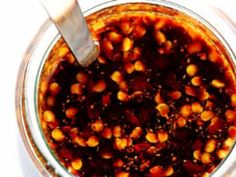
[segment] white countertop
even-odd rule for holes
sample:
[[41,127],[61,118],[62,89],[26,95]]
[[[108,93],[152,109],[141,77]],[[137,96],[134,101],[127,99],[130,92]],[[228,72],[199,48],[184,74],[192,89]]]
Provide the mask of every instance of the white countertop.
[[[14,103],[15,91],[15,85],[17,77],[17,74],[21,60],[25,51],[31,40],[36,33],[38,29],[47,17],[45,13],[37,0],[2,0],[0,7],[0,56],[0,60],[2,64],[0,64],[0,143],[0,176],[6,177],[10,176],[17,177],[38,177],[37,172],[26,152],[22,143],[18,130],[16,119]],[[226,1],[220,0],[215,0],[214,2],[223,8],[228,9],[232,9],[232,7],[236,7],[236,1],[230,0]],[[82,6],[85,7],[89,4],[101,2],[103,0],[79,0]],[[236,18],[235,9],[230,12]]]

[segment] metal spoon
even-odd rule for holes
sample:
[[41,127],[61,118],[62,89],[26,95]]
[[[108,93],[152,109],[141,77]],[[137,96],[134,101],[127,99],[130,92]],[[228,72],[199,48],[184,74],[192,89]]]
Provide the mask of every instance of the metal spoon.
[[41,0],[42,4],[46,10],[49,16],[55,25],[74,55],[78,62],[84,67],[90,65],[96,58],[98,54],[98,49],[95,43],[92,39],[91,34],[89,30],[77,0]]

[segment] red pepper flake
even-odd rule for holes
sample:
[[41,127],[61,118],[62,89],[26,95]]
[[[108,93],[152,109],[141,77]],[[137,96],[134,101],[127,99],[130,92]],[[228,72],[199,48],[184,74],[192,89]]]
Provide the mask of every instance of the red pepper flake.
[[137,153],[141,152],[139,151],[144,151],[151,146],[149,143],[140,143],[135,145],[134,144],[134,148]]
[[187,161],[184,165],[184,168],[190,173],[188,174],[201,173],[204,171],[203,167],[197,164],[192,163],[191,161]]
[[131,123],[136,126],[140,126],[140,121],[139,120],[131,111],[127,110],[126,109],[125,114],[126,116]]
[[230,126],[228,130],[229,134],[230,137],[235,138],[236,136],[236,126]]

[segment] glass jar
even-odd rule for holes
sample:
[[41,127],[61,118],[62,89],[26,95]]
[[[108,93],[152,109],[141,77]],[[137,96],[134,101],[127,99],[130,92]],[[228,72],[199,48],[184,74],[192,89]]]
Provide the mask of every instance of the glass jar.
[[[17,119],[20,132],[27,150],[32,160],[42,176],[72,176],[58,161],[48,146],[44,138],[44,136],[40,126],[37,101],[39,78],[48,55],[55,43],[59,40],[60,36],[52,23],[48,19],[42,26],[30,45],[24,56],[19,72],[18,77],[16,93],[16,99]],[[176,4],[170,1],[154,0],[119,0],[113,1],[105,2],[95,6],[84,12],[84,16],[88,16],[103,9],[113,6],[130,2],[139,2],[155,4],[172,9],[175,9],[195,19],[192,23],[197,24],[200,28],[207,27],[213,34],[209,34],[213,40],[219,40],[231,59],[234,67],[235,67],[235,56],[232,50],[236,51],[235,32],[229,24],[234,25],[230,20],[226,21],[222,18],[222,14],[216,13],[216,9],[214,7],[199,1],[195,3],[183,1],[176,1]],[[236,147],[234,147],[228,156],[217,168],[212,175],[214,177],[233,176],[234,168],[236,168]],[[177,15],[164,8],[159,10],[160,13],[165,13],[168,15]],[[114,8],[111,10],[105,12],[108,14],[119,13],[121,9]],[[154,10],[151,8],[141,9],[144,11]],[[123,8],[122,11],[132,10],[132,8],[128,9]],[[98,17],[103,15],[103,13],[97,13]],[[179,18],[183,18],[180,14]]]

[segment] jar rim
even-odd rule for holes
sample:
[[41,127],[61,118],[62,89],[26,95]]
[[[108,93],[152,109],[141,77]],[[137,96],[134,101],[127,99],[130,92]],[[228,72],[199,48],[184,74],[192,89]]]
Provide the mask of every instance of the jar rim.
[[[38,169],[43,176],[51,176],[50,168],[56,169],[56,173],[63,174],[63,176],[72,176],[59,162],[54,154],[51,151],[51,154],[55,161],[48,164],[48,157],[45,157],[40,148],[39,145],[32,135],[32,130],[29,129],[29,117],[28,112],[29,106],[27,100],[28,99],[26,94],[27,90],[26,86],[27,78],[29,73],[28,68],[33,57],[32,56],[37,49],[38,45],[42,38],[47,32],[50,27],[53,26],[51,22],[48,19],[40,28],[37,34],[36,34],[24,55],[18,74],[15,102],[17,118],[18,126],[26,148],[31,158]],[[103,9],[122,4],[133,3],[146,3],[168,7],[186,14],[191,17],[199,21],[210,31],[211,31],[222,44],[230,57],[230,59],[234,61],[230,61],[231,63],[235,63],[235,57],[232,50],[222,35],[207,21],[202,17],[191,10],[181,5],[171,2],[160,0],[111,0],[92,7],[84,12],[85,16],[87,16]],[[221,162],[211,175],[215,177],[222,176],[226,173],[227,169],[226,167],[230,165],[234,160],[233,158],[229,159],[231,153],[236,153],[236,149],[235,144],[228,156],[223,160]],[[53,44],[61,36],[57,33],[54,37],[54,40],[48,46],[53,46]],[[38,69],[38,73],[40,73],[43,63],[43,59],[41,62],[41,69]],[[34,84],[35,90],[37,87],[38,81]],[[34,119],[38,119],[37,116],[36,114]],[[225,167],[225,171],[221,170]],[[46,148],[50,151],[49,147]]]

